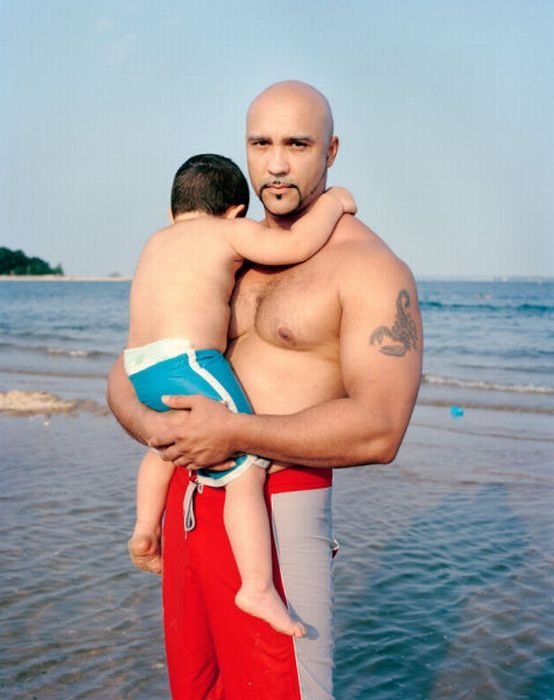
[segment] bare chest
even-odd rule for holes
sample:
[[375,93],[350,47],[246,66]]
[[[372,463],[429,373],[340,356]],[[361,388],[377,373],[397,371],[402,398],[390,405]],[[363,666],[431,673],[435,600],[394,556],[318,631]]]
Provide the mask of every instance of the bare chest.
[[232,311],[230,335],[233,340],[249,334],[255,334],[271,345],[298,351],[320,349],[326,346],[337,348],[340,323],[340,309],[336,287],[320,267],[309,262],[285,269],[267,268],[252,268],[243,274],[236,284],[231,306]]

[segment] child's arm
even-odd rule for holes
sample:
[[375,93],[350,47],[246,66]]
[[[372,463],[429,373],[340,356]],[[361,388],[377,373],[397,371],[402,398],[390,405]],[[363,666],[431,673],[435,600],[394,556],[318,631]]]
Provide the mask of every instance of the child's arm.
[[248,220],[235,219],[231,228],[229,241],[238,254],[246,259],[263,265],[284,265],[302,262],[316,253],[330,237],[338,221],[344,213],[356,214],[356,205],[350,193],[345,188],[333,187],[321,195],[310,210],[291,226],[290,230],[280,229],[272,229],[264,225]]

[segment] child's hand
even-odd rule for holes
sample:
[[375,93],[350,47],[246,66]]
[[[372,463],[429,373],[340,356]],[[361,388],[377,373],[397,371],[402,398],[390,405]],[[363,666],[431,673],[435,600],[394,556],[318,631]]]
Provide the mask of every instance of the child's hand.
[[351,194],[348,190],[342,187],[332,187],[326,191],[331,194],[337,198],[343,207],[344,213],[351,214],[356,214],[357,210],[357,206],[354,199]]

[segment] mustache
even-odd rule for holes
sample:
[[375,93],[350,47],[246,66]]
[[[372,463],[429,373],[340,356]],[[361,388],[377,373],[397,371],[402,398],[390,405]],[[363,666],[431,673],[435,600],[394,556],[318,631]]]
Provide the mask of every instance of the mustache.
[[264,182],[259,189],[260,195],[265,189],[277,186],[284,186],[294,188],[299,192],[298,187],[295,183],[284,180],[278,179],[269,180]]

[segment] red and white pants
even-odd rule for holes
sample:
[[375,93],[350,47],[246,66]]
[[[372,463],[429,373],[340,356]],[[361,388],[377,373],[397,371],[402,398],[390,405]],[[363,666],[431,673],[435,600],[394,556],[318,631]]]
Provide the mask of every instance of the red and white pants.
[[297,640],[275,631],[265,622],[244,613],[233,602],[241,582],[223,523],[224,489],[205,487],[195,494],[196,527],[185,535],[183,520],[183,501],[189,478],[185,469],[176,468],[168,494],[163,537],[163,597],[166,652],[171,692],[175,700],[332,700],[333,615],[332,560],[334,546],[331,518],[331,470],[292,468],[269,475],[266,481],[266,496],[274,534],[274,582],[290,609],[307,626],[308,636]]

